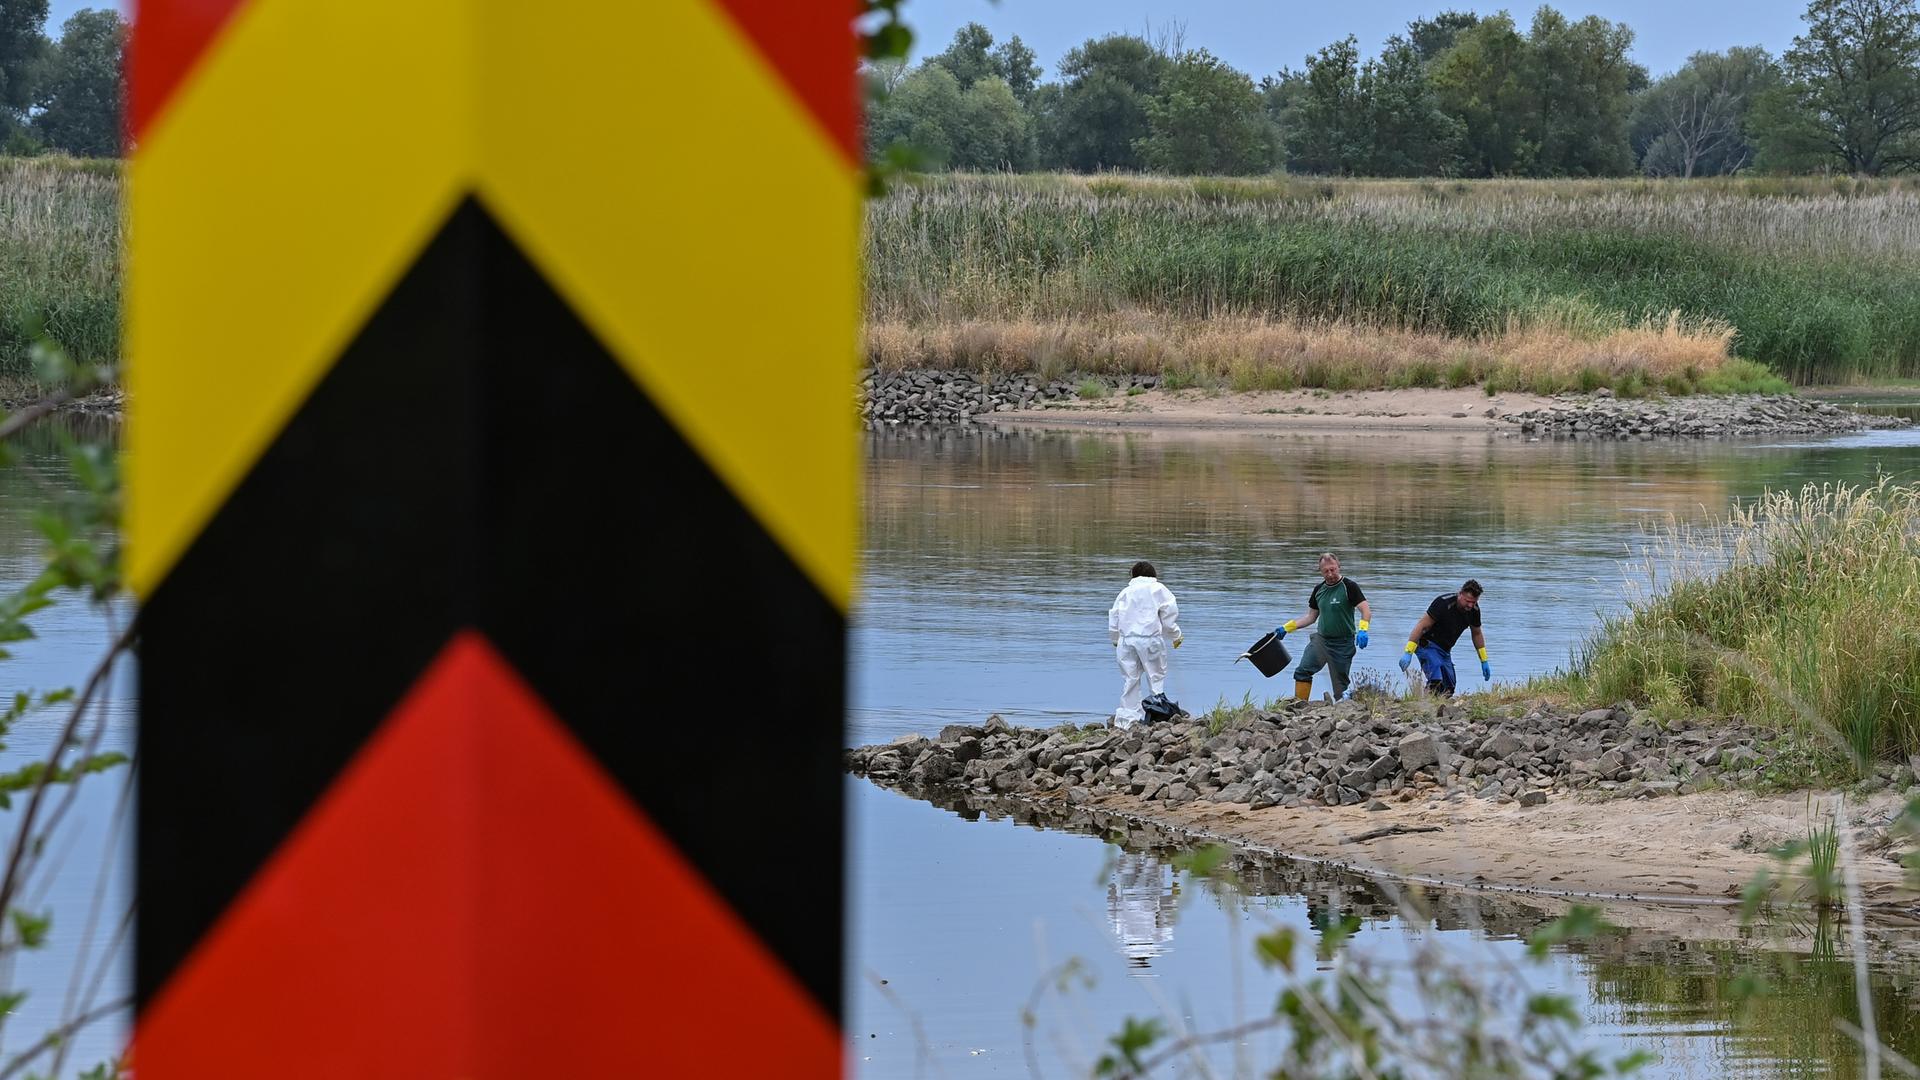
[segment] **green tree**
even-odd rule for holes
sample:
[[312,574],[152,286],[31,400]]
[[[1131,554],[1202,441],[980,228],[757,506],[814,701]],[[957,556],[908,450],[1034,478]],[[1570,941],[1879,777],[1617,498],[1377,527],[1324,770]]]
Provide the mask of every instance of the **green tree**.
[[1536,163],[1538,106],[1531,80],[1530,48],[1504,11],[1457,33],[1453,44],[1431,64],[1430,75],[1438,105],[1459,124],[1464,134],[1462,157],[1466,172],[1480,176],[1532,174]]
[[1447,10],[1431,18],[1415,19],[1409,23],[1405,39],[1423,64],[1435,60],[1453,46],[1459,34],[1476,26],[1481,21],[1477,13]]
[[1362,104],[1357,41],[1350,35],[1306,57],[1304,73],[1281,72],[1279,83],[1294,82],[1298,85],[1282,116],[1287,166],[1294,171],[1316,174],[1349,174],[1362,171],[1370,152],[1369,116]]
[[945,50],[927,59],[926,63],[944,68],[955,78],[961,90],[967,90],[978,80],[998,73],[992,54],[994,39],[988,28],[977,22],[970,22],[956,31],[952,40]]
[[890,147],[911,147],[920,167],[972,170],[1022,169],[1032,166],[1030,119],[1005,82],[996,76],[984,76],[964,91],[948,66],[929,61],[900,78],[893,88],[869,110],[867,134],[870,156],[878,157]]
[[1904,171],[1920,165],[1920,12],[1914,0],[1812,0],[1803,16],[1806,28],[1780,60],[1785,80],[1778,90],[1762,96],[1755,120],[1766,161],[1773,167],[1827,164],[1865,175]]
[[62,37],[54,50],[33,128],[48,145],[76,156],[105,157],[118,155],[121,145],[121,119],[125,94],[125,57],[128,26],[114,10],[85,9],[71,16],[63,26]]
[[1270,170],[1275,162],[1276,134],[1252,80],[1202,48],[1183,53],[1170,66],[1157,93],[1146,102],[1148,133],[1139,140],[1139,153],[1146,166],[1158,171],[1197,174],[1249,174]]
[[1039,63],[1035,52],[1020,39],[1017,34],[995,47],[993,55],[997,76],[1005,82],[1015,97],[1023,104],[1027,103],[1038,86],[1043,69]]
[[1601,176],[1625,174],[1634,168],[1627,124],[1632,106],[1630,89],[1645,76],[1628,57],[1634,34],[1630,27],[1591,15],[1571,23],[1551,6],[1538,9],[1529,35],[1529,83],[1537,103],[1535,173],[1542,176]]
[[1290,170],[1309,173],[1386,176],[1450,175],[1457,172],[1462,132],[1460,123],[1441,109],[1418,50],[1406,37],[1391,37],[1379,57],[1360,64],[1355,39],[1350,36],[1307,58],[1305,73],[1284,72],[1265,86],[1269,98],[1285,98],[1281,119]]
[[951,164],[954,168],[971,170],[1024,169],[1031,166],[1031,143],[1029,117],[1007,83],[995,75],[978,80],[961,97],[958,126],[953,135]]
[[1143,163],[1136,146],[1148,133],[1147,103],[1158,91],[1161,78],[1170,65],[1168,59],[1139,36],[1115,35],[1088,41],[1066,53],[1057,67],[1061,80],[1059,93],[1035,94],[1045,165],[1085,172],[1140,169]]
[[867,134],[870,158],[880,158],[889,148],[911,147],[925,167],[942,168],[952,161],[963,123],[963,93],[956,78],[947,67],[927,62],[904,76],[884,99],[875,104],[868,117]]
[[997,78],[1006,83],[1018,100],[1025,102],[1037,85],[1042,69],[1033,50],[1016,35],[997,45],[990,31],[980,23],[972,22],[958,30],[946,50],[929,58],[926,62],[946,68],[955,78],[964,92],[983,79]]
[[1643,173],[1655,176],[1682,176],[1731,174],[1753,165],[1757,155],[1749,123],[1757,100],[1779,83],[1779,70],[1764,47],[1733,47],[1723,52],[1697,52],[1678,70],[1658,80],[1636,97],[1631,124],[1631,140]]
[[0,0],[0,136],[11,136],[23,127],[29,110],[35,103],[39,87],[43,81],[50,45],[43,31],[48,15],[48,0]]
[[1375,176],[1414,176],[1451,175],[1457,172],[1464,135],[1462,125],[1441,108],[1418,48],[1407,39],[1397,36],[1389,40],[1379,57],[1364,64],[1356,84],[1366,126],[1367,154],[1360,170]]

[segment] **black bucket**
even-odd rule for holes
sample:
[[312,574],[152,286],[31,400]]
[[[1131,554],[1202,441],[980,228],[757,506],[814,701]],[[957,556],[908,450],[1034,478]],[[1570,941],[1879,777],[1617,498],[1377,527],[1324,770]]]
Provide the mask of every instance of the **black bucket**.
[[1282,672],[1291,661],[1289,652],[1274,634],[1268,633],[1247,650],[1241,658],[1248,659],[1266,677],[1270,678]]

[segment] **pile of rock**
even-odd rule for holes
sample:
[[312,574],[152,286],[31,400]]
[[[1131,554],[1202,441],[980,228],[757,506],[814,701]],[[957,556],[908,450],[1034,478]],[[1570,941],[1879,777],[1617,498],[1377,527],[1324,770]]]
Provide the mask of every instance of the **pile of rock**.
[[1553,790],[1591,789],[1624,797],[1686,793],[1718,784],[1754,784],[1773,753],[1768,734],[1737,722],[1707,726],[1660,722],[1628,705],[1579,711],[1543,704],[1474,709],[1462,702],[1313,703],[1254,713],[1218,730],[1201,719],[1112,731],[1099,726],[1017,729],[996,716],[982,726],[950,725],[933,738],[914,735],[845,752],[845,767],[882,784],[912,788],[952,786],[984,793],[1062,797],[1074,804],[1116,793],[1173,806],[1198,800],[1268,806],[1384,804],[1465,795],[1537,805]]
[[1562,395],[1554,406],[1503,415],[1498,418],[1523,433],[1566,438],[1621,439],[1652,439],[1658,437],[1707,438],[1793,434],[1825,434],[1904,426],[1908,421],[1902,418],[1870,415],[1826,403],[1785,395],[1700,396],[1630,400],[1618,399],[1603,389],[1590,396]]
[[1158,385],[1158,376],[1089,376],[1070,381],[1042,379],[1034,375],[984,374],[961,371],[935,371],[881,372],[870,369],[863,372],[857,401],[863,421],[870,427],[923,424],[964,425],[987,413],[1038,408],[1079,399],[1085,387],[1096,396],[1123,394],[1135,388],[1150,389]]

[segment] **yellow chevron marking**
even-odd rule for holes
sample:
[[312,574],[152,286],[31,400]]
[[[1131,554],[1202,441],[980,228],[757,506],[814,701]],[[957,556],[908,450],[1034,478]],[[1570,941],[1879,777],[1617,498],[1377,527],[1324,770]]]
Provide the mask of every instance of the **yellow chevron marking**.
[[472,52],[453,32],[468,24],[459,0],[282,2],[255,0],[244,5],[143,139],[130,169],[132,273],[128,294],[129,390],[134,407],[129,425],[128,574],[136,593],[149,595],[453,209],[467,187],[458,168],[472,158],[466,96]]
[[[473,190],[685,436],[830,598],[844,608],[852,590],[857,464],[850,395],[856,353],[858,188],[856,172],[750,43],[708,0],[665,0],[641,6],[584,0],[536,5],[428,0],[395,6],[368,0],[250,0],[145,135],[130,171],[134,273],[130,285],[129,576],[137,592],[150,594],[466,193]],[[636,64],[633,41],[674,43]],[[539,73],[529,79],[481,78],[481,73]]]
[[[483,70],[521,65],[543,73],[540,94],[503,84],[484,90],[482,199],[653,399],[833,601],[845,607],[852,591],[858,454],[851,401],[857,351],[859,188],[854,170],[748,41],[708,0],[660,0],[646,5],[593,5],[593,33],[554,34],[552,5],[502,4],[487,32]],[[635,63],[633,41],[673,42]],[[555,102],[619,103],[609,110],[553,107]]]

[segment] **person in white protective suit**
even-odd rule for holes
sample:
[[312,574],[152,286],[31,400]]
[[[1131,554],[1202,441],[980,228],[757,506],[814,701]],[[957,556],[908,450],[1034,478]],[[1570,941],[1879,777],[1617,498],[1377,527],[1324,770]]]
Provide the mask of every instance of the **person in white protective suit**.
[[1114,716],[1114,726],[1124,729],[1144,719],[1142,676],[1146,678],[1150,694],[1163,693],[1166,679],[1169,647],[1179,648],[1183,637],[1177,622],[1178,608],[1173,594],[1157,579],[1157,571],[1151,563],[1143,561],[1133,565],[1131,582],[1119,593],[1109,613],[1109,633],[1124,680],[1121,702]]

